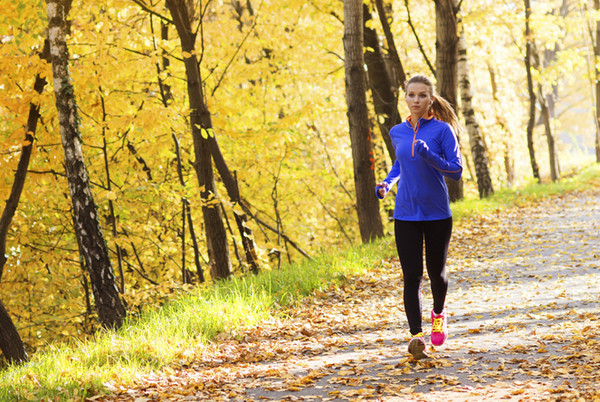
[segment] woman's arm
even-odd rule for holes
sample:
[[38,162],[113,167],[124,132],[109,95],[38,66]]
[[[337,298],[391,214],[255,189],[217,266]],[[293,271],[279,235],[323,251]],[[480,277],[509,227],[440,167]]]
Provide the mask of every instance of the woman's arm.
[[376,185],[376,195],[379,199],[383,199],[387,194],[392,186],[398,181],[400,174],[400,166],[398,160],[396,160],[393,165],[392,168],[387,176],[384,181]]

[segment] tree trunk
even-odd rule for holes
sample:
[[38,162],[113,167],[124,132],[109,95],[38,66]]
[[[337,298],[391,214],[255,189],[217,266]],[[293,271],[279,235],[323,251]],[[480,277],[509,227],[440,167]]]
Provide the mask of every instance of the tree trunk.
[[533,136],[533,132],[535,121],[536,97],[534,91],[532,72],[532,60],[533,44],[531,36],[532,36],[529,23],[531,14],[530,1],[528,0],[524,0],[525,12],[525,30],[526,50],[525,63],[527,78],[527,85],[530,102],[529,113],[529,118],[527,126],[527,144],[529,152],[530,162],[534,177],[540,184],[541,180],[535,154]]
[[462,110],[469,136],[469,141],[476,175],[479,194],[480,198],[486,197],[494,193],[489,167],[486,149],[475,114],[472,102],[472,92],[470,83],[466,43],[463,30],[459,38],[458,45],[458,57],[457,72],[459,79],[461,102]]
[[242,239],[242,243],[244,250],[247,262],[251,272],[258,273],[260,268],[256,251],[256,246],[252,229],[247,224],[249,221],[248,215],[251,215],[248,207],[241,198],[238,183],[234,173],[229,169],[215,137],[209,138],[209,145],[211,153],[217,169],[231,201],[239,205],[243,211],[233,211],[235,220]]
[[544,97],[543,89],[541,85],[538,86],[539,97],[539,101],[541,109],[541,116],[544,125],[548,148],[548,153],[551,181],[556,181],[560,178],[558,156],[554,135],[551,126],[551,117],[546,95]]
[[[238,186],[234,176],[229,169],[219,147],[216,137],[214,134],[202,139],[207,141],[211,156],[228,194],[232,202],[240,204],[244,212],[240,212],[234,211],[235,219],[241,236],[247,262],[252,272],[258,273],[260,269],[252,230],[247,224],[249,220],[246,213],[247,207],[242,203],[240,199]],[[204,93],[200,92],[203,107],[207,116],[206,123],[212,130],[212,124],[209,113],[204,101]],[[161,31],[161,38],[164,39],[168,38],[167,26],[163,24]],[[172,95],[169,87],[165,85],[161,84],[162,91],[172,99]],[[168,59],[163,52],[163,65],[168,66]],[[252,16],[253,12],[250,2],[245,5]],[[192,36],[191,31],[191,21],[190,26],[187,30],[187,35]],[[191,46],[195,46],[194,42],[195,36],[192,40]],[[193,233],[191,238],[195,241]],[[191,221],[189,214],[187,219]],[[190,225],[190,231],[194,227]],[[187,16],[188,21],[190,16]],[[198,77],[201,78],[198,72]]]
[[[0,281],[2,277],[4,267],[7,261],[6,254],[6,244],[7,236],[12,220],[17,209],[21,194],[25,184],[28,167],[33,147],[34,136],[40,116],[39,111],[39,104],[30,103],[28,119],[21,153],[15,174],[15,179],[8,199],[0,219]],[[37,93],[41,94],[44,88],[47,83],[46,79],[37,74],[35,80],[34,85],[34,89]],[[39,57],[49,62],[49,41],[45,40],[43,49]]]
[[[434,0],[435,4],[436,22],[436,70],[437,92],[451,104],[456,112],[458,87],[457,72],[457,66],[458,26],[457,21],[458,5],[456,0]],[[446,183],[448,188],[450,201],[454,202],[464,198],[463,182],[462,178],[457,181],[446,179]],[[456,134],[460,144],[459,133]]]
[[14,324],[10,316],[0,300],[0,349],[9,363],[16,363],[28,361],[28,357],[24,347],[24,345]]
[[68,51],[66,41],[66,13],[61,0],[47,0],[47,12],[49,24],[49,37],[56,104],[64,153],[66,171],[72,203],[75,229],[81,254],[89,271],[99,320],[104,327],[119,328],[126,315],[126,311],[118,292],[107,248],[100,226],[95,203],[91,192],[88,174],[83,158],[81,138],[78,125],[79,121],[73,88],[68,67]]
[[[538,83],[538,93],[541,112],[541,118],[544,125],[547,142],[551,181],[557,181],[560,177],[560,168],[557,148],[555,136],[552,129],[552,121],[555,116],[554,97],[558,90],[557,85],[552,85],[551,90],[546,93],[543,86]],[[535,63],[534,67],[540,70],[547,67],[555,58],[560,46],[555,42],[554,48],[543,50],[543,59],[541,59],[542,54],[537,50],[534,59]],[[561,17],[566,18],[567,8],[564,0],[560,9]],[[548,14],[552,15],[557,12],[554,11]]]
[[498,106],[499,102],[498,97],[498,92],[496,80],[496,74],[489,60],[487,63],[489,73],[495,112],[495,117],[498,125],[500,126],[504,133],[503,137],[504,153],[504,164],[506,175],[507,185],[510,189],[514,183],[515,176],[514,169],[514,160],[512,156],[512,141],[510,132],[507,128],[507,124],[504,116],[498,112]]
[[368,112],[366,98],[366,83],[364,67],[363,46],[363,15],[362,0],[344,0],[344,36],[343,40],[345,54],[346,96],[348,109],[347,113],[351,143],[354,172],[355,189],[357,198],[357,211],[361,238],[365,243],[383,235],[383,227],[379,211],[379,204],[375,194],[374,161],[368,121]]
[[368,80],[371,90],[375,112],[377,116],[377,122],[383,139],[386,145],[391,161],[395,161],[395,151],[390,138],[389,133],[392,127],[401,121],[397,106],[398,99],[397,98],[398,89],[395,82],[393,82],[387,68],[380,45],[380,41],[376,31],[372,28],[368,28],[368,22],[373,20],[368,5],[363,4],[364,34],[364,58],[367,66]]
[[[25,137],[23,143],[22,149],[10,194],[0,218],[0,279],[1,281],[4,267],[7,261],[6,252],[6,243],[8,231],[16,210],[25,184],[27,172],[33,146],[34,136],[40,116],[39,109],[39,104],[30,103],[30,105]],[[27,361],[28,359],[22,340],[10,316],[0,300],[0,349],[7,360],[12,363]],[[34,85],[34,89],[37,93],[41,94],[47,83],[46,79],[37,74],[35,80]],[[50,49],[48,40],[45,40],[43,49],[40,55],[41,59],[49,61]]]
[[198,61],[195,51],[195,44],[196,36],[193,32],[186,2],[174,0],[167,0],[166,4],[171,14],[179,36],[183,54],[186,73],[189,102],[191,111],[190,120],[195,152],[195,166],[200,188],[207,246],[211,267],[211,273],[213,280],[228,278],[232,273],[231,263],[226,231],[216,192],[209,141],[214,134],[210,113],[205,103]]
[[[600,63],[594,63],[595,67],[595,83],[596,121],[595,150],[596,156],[596,162],[600,163]],[[594,46],[594,60],[598,60],[600,57],[600,21],[596,20],[596,34]],[[598,12],[600,12],[600,0],[594,0],[594,9]]]

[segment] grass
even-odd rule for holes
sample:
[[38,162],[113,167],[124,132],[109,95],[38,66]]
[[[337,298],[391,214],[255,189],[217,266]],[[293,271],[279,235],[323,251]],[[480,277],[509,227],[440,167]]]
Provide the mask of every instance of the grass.
[[506,188],[495,192],[494,195],[484,199],[473,198],[463,200],[452,205],[452,209],[455,220],[459,221],[464,218],[493,212],[498,210],[502,210],[525,204],[572,191],[583,191],[593,187],[600,188],[600,164],[593,164],[572,172],[560,181],[540,184],[536,182],[532,182],[525,186],[517,189],[510,189]]
[[[297,303],[313,291],[340,285],[348,276],[363,274],[380,260],[394,255],[392,241],[387,238],[377,242],[327,254],[273,271],[267,271],[255,276],[238,277],[207,287],[200,287],[154,311],[149,312],[126,323],[120,331],[101,331],[90,341],[74,341],[68,345],[49,346],[46,350],[33,356],[30,362],[20,366],[11,366],[0,373],[0,400],[82,400],[90,396],[109,391],[116,384],[134,384],[141,374],[157,371],[174,362],[187,358],[222,333],[230,334],[282,313],[280,307]],[[529,185],[517,190],[502,190],[485,200],[469,199],[453,204],[452,208],[457,221],[473,216],[493,212],[567,192],[585,190],[591,187],[600,188],[600,165],[594,164],[557,183]]]
[[384,244],[373,243],[334,254],[325,254],[279,270],[267,271],[255,276],[238,277],[218,283],[213,286],[200,288],[136,319],[126,323],[120,331],[101,331],[90,341],[74,341],[68,345],[53,346],[33,356],[30,362],[20,366],[12,366],[0,373],[0,400],[82,400],[89,396],[109,391],[115,384],[133,384],[140,374],[156,371],[183,358],[222,333],[233,334],[243,328],[252,326],[264,319],[280,314],[280,307],[296,303],[314,290],[338,285],[348,276],[363,273],[382,258]]

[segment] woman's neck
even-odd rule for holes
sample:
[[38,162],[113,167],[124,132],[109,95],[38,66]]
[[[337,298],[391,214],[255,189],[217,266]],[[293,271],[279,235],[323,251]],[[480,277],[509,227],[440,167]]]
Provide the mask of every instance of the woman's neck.
[[424,118],[425,119],[429,117],[430,113],[428,112],[424,114],[411,114],[410,118],[411,120],[411,122],[415,122],[416,123],[420,118]]

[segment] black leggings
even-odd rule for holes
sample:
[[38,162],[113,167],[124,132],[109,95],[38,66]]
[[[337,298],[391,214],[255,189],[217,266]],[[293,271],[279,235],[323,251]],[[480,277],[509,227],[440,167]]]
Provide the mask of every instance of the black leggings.
[[428,275],[430,279],[433,299],[433,308],[436,313],[441,313],[444,308],[448,285],[446,266],[447,253],[452,231],[452,217],[443,220],[425,221],[407,221],[395,220],[395,234],[396,244],[404,278],[404,304],[411,334],[415,335],[422,332],[421,285],[423,274],[423,241],[425,238],[425,256]]

